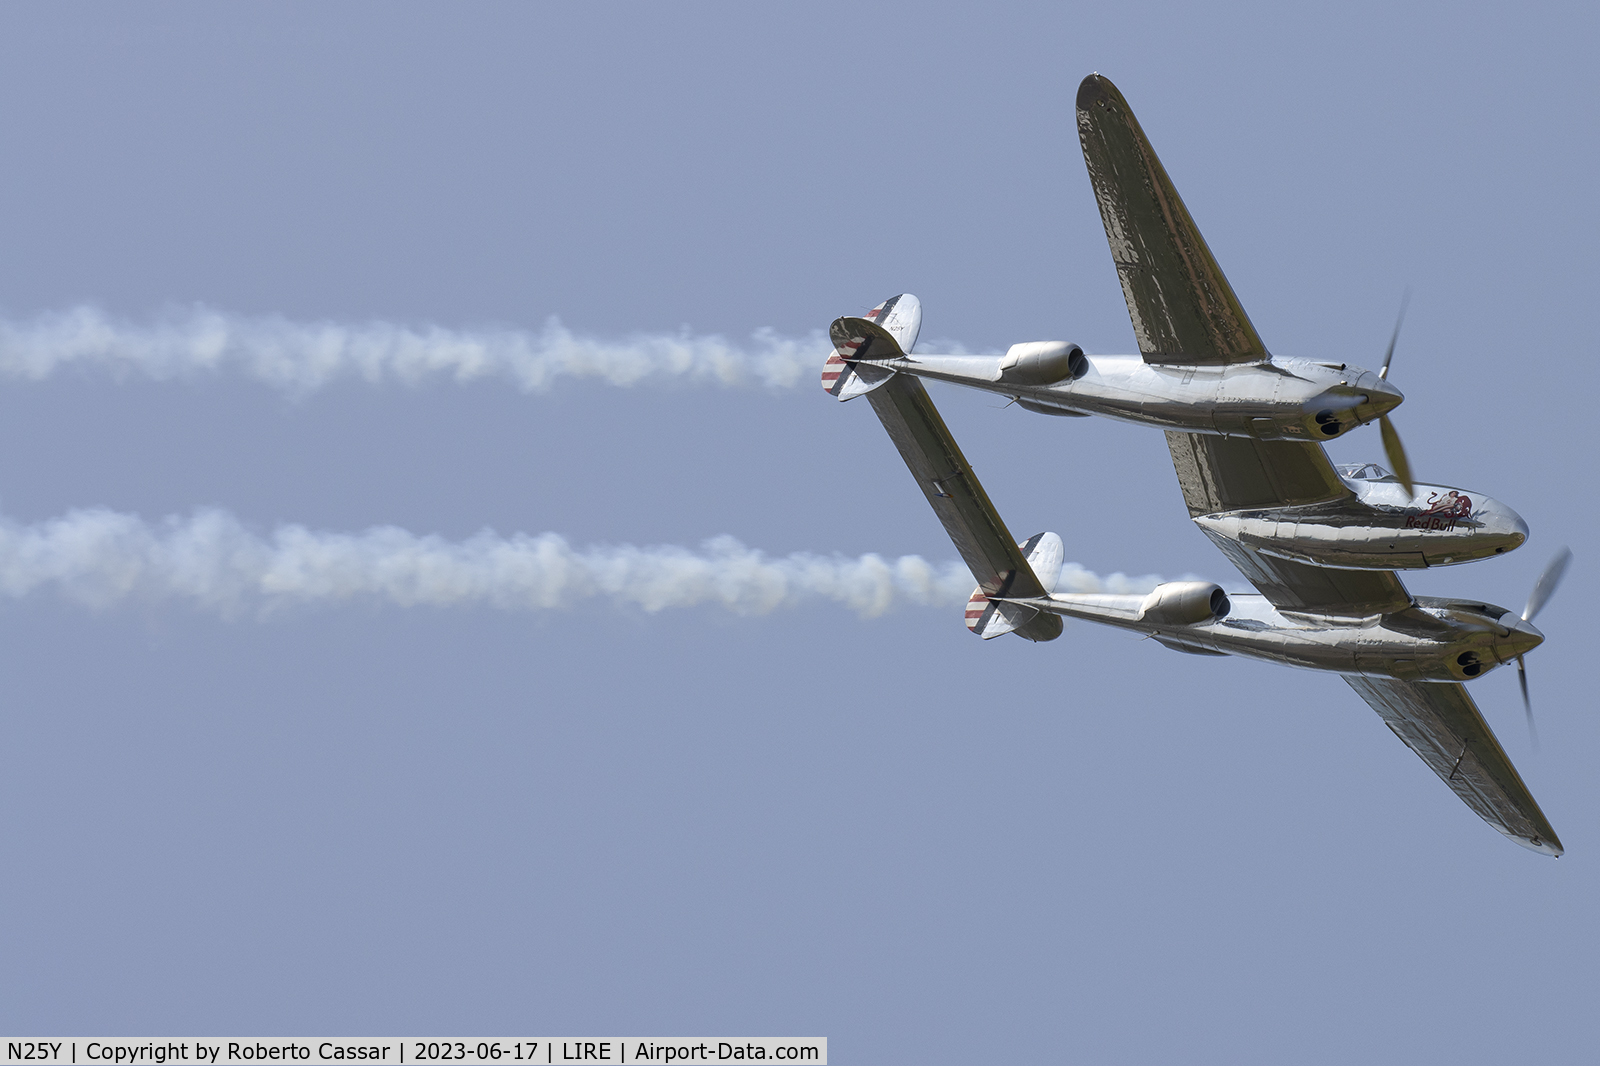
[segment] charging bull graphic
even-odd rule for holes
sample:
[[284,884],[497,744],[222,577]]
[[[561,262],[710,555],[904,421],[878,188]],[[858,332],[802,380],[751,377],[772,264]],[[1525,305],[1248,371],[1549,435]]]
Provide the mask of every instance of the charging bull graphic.
[[1433,530],[1450,530],[1455,528],[1457,521],[1471,518],[1473,511],[1473,503],[1470,497],[1455,490],[1450,490],[1442,494],[1430,493],[1427,499],[1427,508],[1415,515],[1407,516],[1406,527]]

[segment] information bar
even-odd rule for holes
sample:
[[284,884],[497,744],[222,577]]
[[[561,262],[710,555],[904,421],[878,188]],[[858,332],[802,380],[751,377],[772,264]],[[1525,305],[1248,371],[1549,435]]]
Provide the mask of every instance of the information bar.
[[797,1063],[826,1066],[827,1038],[522,1038],[109,1038],[3,1039],[1,1066],[166,1066],[172,1064],[203,1066],[260,1066],[264,1064],[304,1064],[310,1066],[432,1066],[436,1064],[545,1064],[604,1064]]

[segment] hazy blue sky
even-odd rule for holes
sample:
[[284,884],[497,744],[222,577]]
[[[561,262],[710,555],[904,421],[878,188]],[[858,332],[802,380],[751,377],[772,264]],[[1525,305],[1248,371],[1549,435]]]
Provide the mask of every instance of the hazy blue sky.
[[[1377,365],[1406,285],[1415,292],[1391,377],[1410,397],[1396,417],[1419,477],[1492,493],[1528,519],[1534,538],[1513,556],[1406,579],[1419,593],[1476,595],[1518,609],[1551,552],[1568,542],[1578,555],[1529,663],[1544,747],[1530,751],[1512,672],[1471,687],[1569,849],[1552,863],[1483,826],[1337,677],[1175,654],[1129,635],[1073,623],[1055,644],[973,640],[954,608],[906,607],[872,619],[828,603],[748,617],[711,606],[651,613],[595,601],[543,612],[352,603],[229,617],[146,597],[93,611],[47,589],[0,602],[0,1031],[18,1034],[825,1034],[837,1062],[1593,1062],[1600,927],[1600,744],[1583,611],[1596,600],[1594,338],[1599,20],[1589,5],[808,5],[6,5],[0,21],[0,319],[18,323],[87,302],[133,324],[201,305],[237,315],[538,331],[552,314],[583,335],[805,333],[902,290],[924,300],[924,334],[980,349],[1056,337],[1105,353],[1134,346],[1072,125],[1076,84],[1095,69],[1120,85],[1272,350]],[[0,514],[21,527],[89,506],[160,518],[220,506],[261,534],[284,522],[353,533],[383,523],[441,536],[558,532],[575,544],[696,545],[725,533],[763,551],[955,555],[868,407],[797,388],[570,382],[530,395],[504,382],[341,383],[297,397],[229,372],[158,382],[81,367],[38,382],[0,379]],[[1048,419],[940,388],[934,395],[1014,532],[1055,529],[1089,569],[1241,580],[1187,520],[1160,434],[1097,420]],[[1380,458],[1371,429],[1337,442],[1337,459]]]

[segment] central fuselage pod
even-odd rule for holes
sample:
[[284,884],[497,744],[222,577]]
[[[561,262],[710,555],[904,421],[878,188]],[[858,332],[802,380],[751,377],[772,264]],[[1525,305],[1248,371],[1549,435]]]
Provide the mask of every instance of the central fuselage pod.
[[[1140,356],[1089,356],[1067,342],[1025,342],[1002,356],[895,355],[877,362],[887,369],[1007,395],[1032,412],[1065,415],[1096,415],[1165,429],[1279,440],[1318,441],[1332,439],[1382,416],[1402,402],[1404,395],[1374,373],[1345,365],[1275,358],[1245,364],[1192,366],[1146,363]],[[1028,359],[1042,349],[1070,353],[1052,360]]]
[[1457,564],[1503,554],[1525,543],[1529,530],[1523,519],[1509,507],[1480,493],[1443,486],[1418,484],[1409,493],[1397,478],[1374,464],[1337,468],[1352,495],[1312,504],[1286,507],[1249,509],[1197,516],[1192,520],[1210,536],[1238,542],[1266,555],[1324,566],[1351,569],[1412,569]]

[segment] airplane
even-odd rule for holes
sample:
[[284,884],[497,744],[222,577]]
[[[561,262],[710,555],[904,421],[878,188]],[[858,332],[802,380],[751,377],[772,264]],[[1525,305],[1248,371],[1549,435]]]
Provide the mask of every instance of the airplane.
[[[1204,439],[1204,449],[1229,453],[1228,469],[1234,490],[1225,509],[1212,513],[1190,511],[1194,522],[1220,544],[1224,540],[1245,544],[1271,556],[1329,567],[1356,569],[1418,569],[1457,564],[1501,555],[1522,545],[1530,534],[1526,523],[1512,508],[1482,493],[1437,484],[1406,484],[1375,462],[1334,467],[1319,448],[1304,442],[1261,441],[1248,437],[1193,434]],[[872,337],[845,336],[823,367],[822,388],[844,401],[868,393],[904,370],[898,365],[860,356],[859,347],[873,343]],[[872,308],[863,319],[892,339],[899,350],[913,351],[920,328],[922,306],[915,296],[903,293]],[[1012,347],[1029,350],[1017,363],[1054,358],[1065,346],[1036,342]],[[914,372],[910,376],[950,380],[939,375]]]
[[[1482,601],[1411,596],[1393,571],[1332,569],[1276,558],[1234,541],[1229,557],[1258,590],[1255,594],[1232,593],[1203,580],[1167,582],[1145,595],[1055,592],[1065,553],[1061,537],[1046,531],[1017,544],[918,379],[897,374],[869,394],[869,401],[978,584],[964,609],[967,627],[986,640],[1010,633],[1041,643],[1061,635],[1063,615],[1140,632],[1173,650],[1206,655],[1232,655],[1338,673],[1483,821],[1528,849],[1559,858],[1563,845],[1462,683],[1515,660],[1525,702],[1528,694],[1524,656],[1545,639],[1532,622],[1559,582],[1570,554],[1558,554],[1537,584],[1522,615]],[[1180,453],[1175,445],[1174,458],[1189,506],[1224,482],[1205,450]],[[1196,439],[1194,434],[1169,434],[1169,441]],[[1201,476],[1185,480],[1184,465]]]
[[[916,327],[906,344],[871,315],[839,317],[829,329],[836,348],[855,373],[840,373],[838,386],[847,392],[882,383],[882,369],[951,382],[1004,395],[1029,412],[1068,416],[1098,415],[1170,430],[1265,441],[1327,441],[1377,419],[1389,465],[1402,485],[1411,488],[1410,465],[1388,414],[1405,399],[1387,378],[1399,329],[1398,321],[1381,369],[1375,373],[1350,364],[1273,356],[1262,342],[1123,96],[1110,81],[1096,74],[1084,79],[1077,96],[1077,120],[1083,152],[1138,343],[1140,355],[1089,355],[1070,342],[1023,342],[999,356],[911,355]],[[900,296],[900,315],[920,321],[920,306],[914,297]]]
[[[1297,558],[1269,533],[1249,539],[1222,518],[1200,527],[1258,591],[1230,594],[1212,582],[1166,582],[1147,595],[1056,593],[1065,548],[1058,535],[1044,532],[1018,545],[977,479],[917,376],[879,363],[859,351],[888,336],[909,352],[920,324],[920,307],[888,300],[866,319],[877,331],[854,328],[824,366],[824,386],[841,399],[865,395],[978,583],[964,611],[968,629],[987,639],[1010,633],[1038,642],[1060,636],[1063,615],[1142,632],[1170,649],[1197,654],[1241,656],[1339,674],[1473,811],[1491,826],[1529,850],[1557,857],[1564,852],[1559,839],[1463,684],[1515,660],[1531,729],[1532,715],[1524,656],[1545,639],[1532,621],[1554,591],[1571,556],[1559,552],[1540,577],[1521,615],[1482,601],[1411,596],[1393,569],[1327,566]],[[1106,212],[1108,179],[1095,183],[1112,246],[1170,251],[1131,260],[1134,270],[1119,270],[1142,352],[1180,350],[1196,369],[1219,365],[1254,332],[1173,192],[1166,212]],[[1275,512],[1357,495],[1350,482],[1384,480],[1336,472],[1319,442],[1168,429],[1165,438],[1192,518]],[[1144,142],[1114,86],[1094,74],[1079,88],[1079,120],[1086,147],[1101,124]],[[1149,348],[1143,323],[1205,325],[1209,329],[1187,329],[1180,349]],[[1129,179],[1134,187],[1151,178],[1150,170]],[[1144,155],[1162,178],[1152,152]],[[1039,359],[1061,358],[1060,348]]]

